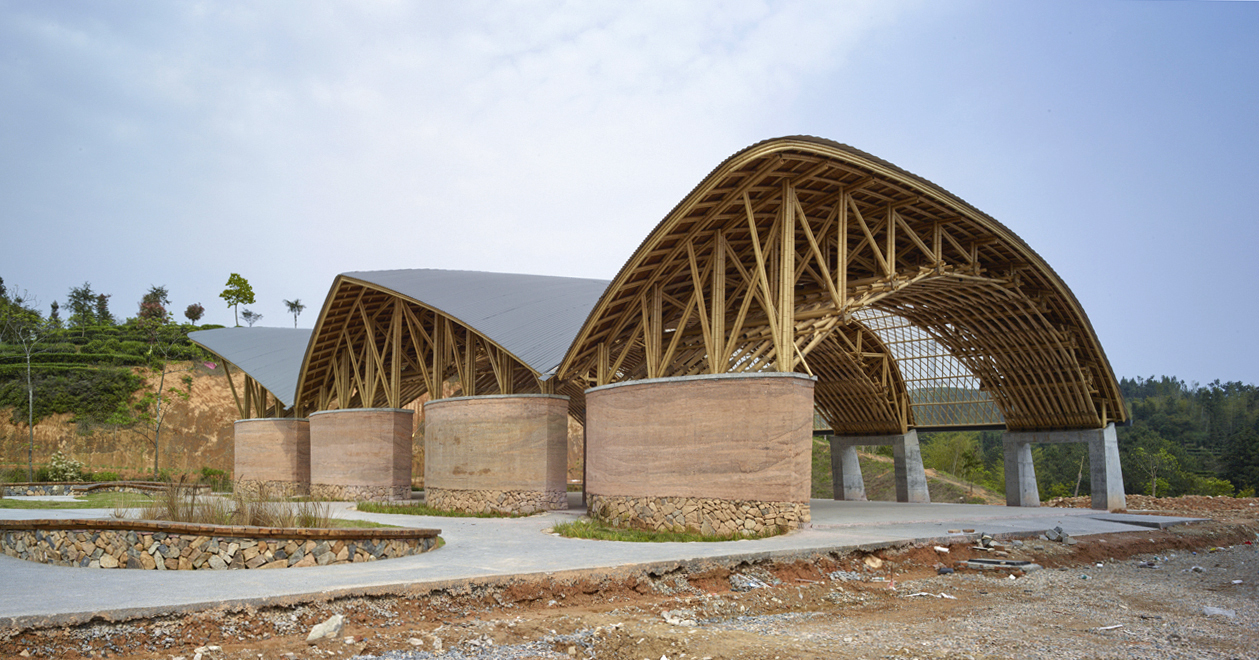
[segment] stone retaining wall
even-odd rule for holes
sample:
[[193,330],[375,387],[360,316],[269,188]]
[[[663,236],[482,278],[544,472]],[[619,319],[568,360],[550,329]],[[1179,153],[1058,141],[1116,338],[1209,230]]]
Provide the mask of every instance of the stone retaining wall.
[[486,513],[491,512],[517,514],[529,514],[544,511],[568,509],[567,491],[470,490],[459,489],[425,488],[425,503],[429,506],[437,509],[475,513]]
[[284,568],[366,562],[418,554],[435,548],[440,529],[287,529],[118,520],[31,520],[27,521],[0,521],[0,551],[12,557],[61,566],[163,570],[211,570]]
[[775,527],[794,529],[801,527],[810,521],[811,517],[808,503],[790,502],[772,502],[679,497],[631,497],[588,494],[589,509],[591,517],[615,526],[629,527],[659,531],[697,531],[705,535],[754,535]]
[[399,486],[376,486],[321,484],[310,484],[310,497],[317,500],[334,501],[369,501],[378,502],[411,501],[411,490],[409,485]]

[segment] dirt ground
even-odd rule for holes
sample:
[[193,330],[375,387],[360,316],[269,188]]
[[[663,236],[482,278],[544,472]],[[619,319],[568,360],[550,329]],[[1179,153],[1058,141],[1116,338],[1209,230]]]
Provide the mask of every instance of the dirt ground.
[[[303,658],[605,658],[610,660],[733,658],[1075,658],[1079,657],[1198,658],[1253,658],[1259,656],[1259,554],[1259,500],[1212,498],[1144,499],[1130,495],[1130,508],[1206,517],[1212,521],[1145,532],[1080,537],[1074,546],[1036,538],[1006,549],[1012,559],[1035,561],[1042,571],[977,571],[956,567],[960,560],[994,555],[968,545],[906,547],[867,554],[823,555],[807,561],[709,566],[660,574],[593,574],[577,578],[475,585],[422,593],[340,599],[287,607],[228,610],[60,628],[0,631],[0,657],[159,659],[205,660]],[[307,644],[310,628],[336,614],[344,616],[345,627],[336,638]]]

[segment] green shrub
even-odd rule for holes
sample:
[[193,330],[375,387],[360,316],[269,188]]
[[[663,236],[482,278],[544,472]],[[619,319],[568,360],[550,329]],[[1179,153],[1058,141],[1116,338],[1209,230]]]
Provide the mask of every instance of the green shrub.
[[[133,394],[144,381],[125,367],[98,368],[60,365],[42,365],[33,375],[34,395],[34,415],[37,421],[51,414],[73,413],[76,421],[98,422],[102,423],[127,406]],[[0,366],[0,408],[11,408],[14,422],[25,424],[27,415],[27,393],[24,373],[9,373],[14,365]]]
[[100,471],[86,475],[86,480],[97,482],[103,482],[120,481],[121,479],[119,473],[112,471]]
[[1214,496],[1232,496],[1235,490],[1233,485],[1229,480],[1212,477],[1195,477],[1193,489],[1194,494]]
[[225,470],[216,469],[208,467],[201,468],[199,482],[210,486],[213,491],[218,492],[231,492],[233,489],[233,485],[229,476]]

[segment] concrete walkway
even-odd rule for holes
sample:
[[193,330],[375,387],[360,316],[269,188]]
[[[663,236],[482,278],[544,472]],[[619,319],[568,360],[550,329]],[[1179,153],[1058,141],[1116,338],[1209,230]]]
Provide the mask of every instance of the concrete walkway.
[[[195,571],[108,570],[49,566],[0,555],[0,578],[5,597],[0,600],[0,628],[79,623],[98,617],[113,620],[226,606],[280,604],[345,595],[422,592],[467,580],[491,582],[527,575],[669,568],[694,561],[715,561],[732,565],[745,560],[802,558],[824,553],[878,548],[905,543],[971,538],[976,534],[949,535],[949,530],[970,529],[999,536],[1026,537],[1057,526],[1073,536],[1103,533],[1148,531],[1156,522],[1169,523],[1166,517],[1109,514],[1101,511],[1058,508],[1014,508],[1001,506],[812,500],[812,527],[774,538],[713,543],[628,543],[566,539],[543,532],[553,524],[585,515],[581,508],[518,519],[445,518],[361,513],[349,503],[333,504],[335,516],[404,526],[440,529],[446,544],[442,549],[415,556],[368,563],[283,570]],[[0,510],[0,519],[105,518],[110,510]]]

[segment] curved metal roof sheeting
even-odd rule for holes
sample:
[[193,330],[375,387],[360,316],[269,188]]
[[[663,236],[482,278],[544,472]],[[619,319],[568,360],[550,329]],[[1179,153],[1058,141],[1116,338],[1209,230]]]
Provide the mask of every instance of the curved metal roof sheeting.
[[484,272],[425,269],[346,272],[341,276],[393,292],[457,320],[498,344],[545,378],[559,365],[596,302],[608,287],[609,281],[577,278]]
[[206,330],[189,333],[188,338],[239,368],[269,391],[286,406],[291,406],[295,400],[298,381],[304,357],[312,332],[308,329],[266,328],[244,328],[237,327]]

